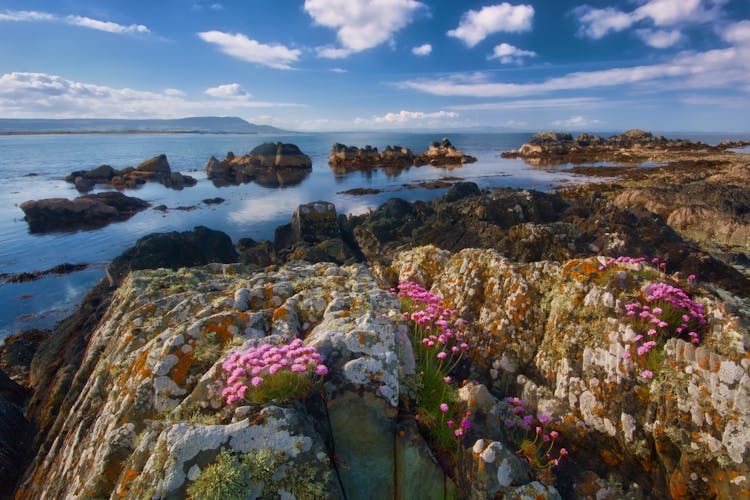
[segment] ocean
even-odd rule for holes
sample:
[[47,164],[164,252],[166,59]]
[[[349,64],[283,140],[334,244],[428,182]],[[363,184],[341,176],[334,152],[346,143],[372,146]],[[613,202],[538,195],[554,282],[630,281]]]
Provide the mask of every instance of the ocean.
[[[455,147],[478,158],[478,162],[458,168],[414,167],[392,175],[382,170],[336,175],[329,167],[327,161],[331,146],[337,142],[361,147],[368,144],[383,149],[387,144],[405,146],[416,152],[426,151],[430,142],[443,138],[438,134],[380,133],[351,133],[304,133],[283,135],[175,134],[0,136],[0,275],[45,270],[63,263],[88,264],[88,269],[61,276],[47,276],[33,282],[0,284],[0,339],[27,328],[50,328],[69,313],[88,291],[104,274],[107,264],[143,236],[155,232],[190,230],[199,224],[226,232],[236,242],[239,238],[272,239],[274,228],[289,221],[293,211],[300,204],[318,200],[333,201],[339,213],[356,214],[367,212],[392,197],[427,200],[445,193],[445,189],[433,190],[415,187],[417,183],[449,176],[475,182],[482,188],[503,187],[545,190],[564,184],[586,182],[586,178],[566,171],[568,166],[533,167],[520,160],[501,159],[500,152],[523,145],[531,133],[465,133],[447,135]],[[69,233],[31,234],[18,206],[26,200],[59,197],[74,198],[80,194],[62,179],[71,172],[107,164],[115,168],[133,166],[160,154],[166,154],[172,169],[199,179],[196,185],[177,192],[154,182],[123,193],[149,201],[152,207],[123,222],[115,223],[101,229]],[[269,189],[253,183],[237,186],[217,187],[206,178],[205,163],[212,155],[222,160],[229,150],[240,156],[266,141],[294,143],[313,160],[313,172],[297,185]],[[724,140],[749,139],[748,134],[664,134],[715,144]],[[341,193],[352,188],[369,188],[385,190],[379,194],[359,196]],[[223,197],[225,203],[207,206],[201,199]],[[152,208],[162,204],[172,209],[164,213]],[[190,211],[173,208],[197,206]]]

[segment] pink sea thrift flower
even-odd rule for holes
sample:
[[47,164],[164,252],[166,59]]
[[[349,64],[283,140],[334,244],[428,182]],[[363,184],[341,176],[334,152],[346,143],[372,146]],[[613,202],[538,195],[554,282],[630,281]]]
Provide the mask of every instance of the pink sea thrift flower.
[[648,379],[653,379],[654,375],[652,371],[648,370],[643,370],[640,375],[641,375],[641,377]]
[[316,368],[316,374],[320,376],[324,376],[328,374],[328,369],[325,365],[319,364]]
[[449,406],[445,403],[441,403],[439,407],[441,411],[442,412],[444,413],[448,411],[449,410]]
[[258,387],[262,384],[263,380],[263,378],[258,376],[252,378],[251,383],[252,386],[257,388]]

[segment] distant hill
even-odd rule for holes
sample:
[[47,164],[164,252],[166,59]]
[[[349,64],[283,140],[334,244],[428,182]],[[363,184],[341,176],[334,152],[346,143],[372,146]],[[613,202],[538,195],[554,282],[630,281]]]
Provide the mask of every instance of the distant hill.
[[232,133],[247,134],[270,133],[282,133],[286,131],[271,126],[254,124],[237,117],[191,117],[178,119],[143,119],[139,120],[123,119],[0,119],[0,134],[26,134],[69,133],[73,134],[88,133]]

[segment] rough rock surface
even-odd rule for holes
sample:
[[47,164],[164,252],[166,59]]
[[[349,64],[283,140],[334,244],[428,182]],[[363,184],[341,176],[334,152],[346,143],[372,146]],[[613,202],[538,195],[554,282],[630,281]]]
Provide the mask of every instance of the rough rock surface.
[[205,165],[208,176],[216,186],[253,182],[266,187],[291,186],[299,183],[307,177],[312,170],[312,163],[310,157],[302,152],[295,144],[277,143],[265,143],[258,146],[246,155],[237,157],[232,152],[228,153],[225,159],[220,161],[212,156]]
[[329,164],[334,171],[338,173],[360,170],[370,170],[376,168],[383,168],[387,171],[397,171],[414,166],[420,166],[429,164],[435,166],[459,166],[463,164],[475,162],[476,158],[465,154],[455,148],[445,137],[441,142],[434,142],[430,144],[428,151],[421,153],[413,153],[409,148],[388,145],[381,154],[377,148],[368,145],[363,148],[348,146],[338,143],[334,144],[329,155]]
[[31,232],[36,233],[75,231],[81,229],[94,229],[103,227],[113,222],[126,220],[149,206],[146,201],[133,197],[129,197],[119,192],[104,192],[96,194],[81,196],[73,200],[62,198],[55,198],[27,201],[18,206],[24,213]]
[[30,458],[31,443],[33,434],[33,427],[26,419],[23,414],[22,408],[27,396],[26,391],[7,376],[4,372],[0,369],[0,495],[7,499],[13,491]]
[[147,160],[135,167],[130,167],[120,170],[115,169],[108,165],[103,165],[87,171],[83,170],[73,172],[64,179],[74,184],[79,191],[84,192],[90,191],[98,184],[108,185],[116,189],[134,188],[146,182],[157,182],[173,189],[182,189],[196,184],[197,180],[190,176],[184,175],[179,172],[172,172],[166,155],[161,155]]
[[[308,474],[332,498],[342,498],[341,487],[348,498],[363,498],[373,493],[377,498],[393,498],[398,491],[418,489],[417,477],[396,475],[396,418],[401,375],[415,369],[397,301],[392,293],[380,289],[364,266],[339,267],[329,264],[291,264],[274,272],[255,272],[241,265],[211,265],[199,268],[132,272],[121,285],[89,342],[79,370],[80,394],[61,416],[46,453],[39,455],[19,491],[18,498],[54,498],[71,497],[184,498],[186,488],[224,449],[240,455],[269,449],[282,454],[283,462],[272,480],[283,486],[283,471]],[[220,363],[231,352],[264,342],[281,343],[300,336],[320,350],[332,370],[323,388],[327,405],[314,396],[304,404],[228,407],[222,401]],[[434,459],[413,460],[420,455],[408,445],[401,451],[431,474],[443,477]],[[424,451],[424,443],[417,439],[414,446]],[[311,421],[312,414],[322,415],[320,422]],[[298,492],[296,498],[311,498]]]
[[619,135],[615,135],[605,139],[599,136],[585,133],[575,138],[569,133],[553,132],[544,132],[536,134],[518,149],[502,153],[503,158],[521,158],[536,164],[549,164],[570,162],[577,163],[606,160],[611,161],[640,162],[656,151],[696,151],[708,149],[707,144],[680,139],[668,139],[662,136],[655,136],[649,132],[637,129],[631,129]]
[[470,318],[475,376],[492,384],[496,395],[521,395],[533,408],[554,418],[576,464],[567,479],[579,491],[605,491],[599,479],[607,477],[609,484],[619,484],[621,497],[639,492],[654,498],[744,498],[750,495],[750,355],[747,299],[733,297],[706,284],[689,288],[705,308],[709,321],[699,347],[677,338],[668,339],[661,355],[664,359],[652,380],[641,377],[639,360],[622,356],[636,335],[624,309],[625,302],[639,293],[647,284],[671,278],[641,264],[625,264],[605,267],[603,257],[557,263],[545,262],[514,264],[493,250],[468,249],[454,254],[428,247],[404,253],[394,260],[392,270],[400,278],[426,282],[465,318]]

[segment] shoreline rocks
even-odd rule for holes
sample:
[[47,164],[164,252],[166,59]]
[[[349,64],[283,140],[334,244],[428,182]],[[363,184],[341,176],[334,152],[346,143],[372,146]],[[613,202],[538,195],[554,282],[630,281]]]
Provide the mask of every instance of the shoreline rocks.
[[273,187],[292,186],[300,183],[312,172],[312,163],[310,157],[303,153],[295,144],[275,143],[269,143],[259,145],[246,155],[237,157],[231,151],[226,155],[225,159],[220,161],[213,157],[209,159],[205,167],[208,177],[217,187],[229,185],[236,185],[253,182],[265,187]]
[[169,188],[180,190],[185,187],[194,186],[197,182],[196,178],[172,171],[166,156],[163,154],[143,162],[135,167],[130,167],[120,170],[115,169],[108,165],[102,165],[94,169],[77,171],[73,172],[65,178],[66,182],[73,183],[79,192],[87,192],[92,190],[97,184],[106,185],[119,190],[135,188],[147,182],[158,182]]
[[32,233],[66,232],[101,228],[113,222],[124,221],[151,205],[147,202],[138,198],[127,196],[119,192],[104,192],[95,194],[81,196],[72,200],[61,198],[55,198],[27,201],[18,206],[24,213]]
[[663,136],[655,136],[650,132],[638,129],[631,129],[619,135],[614,135],[606,139],[596,135],[584,133],[575,138],[570,133],[549,131],[535,134],[517,150],[502,152],[501,157],[510,159],[521,158],[533,164],[580,163],[602,161],[641,162],[655,152],[666,151],[704,151],[710,147],[705,143],[679,139],[668,139]]
[[428,151],[421,153],[413,153],[409,148],[388,145],[381,154],[378,149],[368,145],[362,148],[348,146],[338,143],[334,144],[329,155],[329,164],[332,170],[337,173],[343,173],[360,170],[369,170],[382,167],[388,171],[399,171],[414,166],[430,165],[441,167],[454,167],[477,161],[475,157],[463,153],[455,148],[446,137],[441,142],[434,142],[430,144]]

